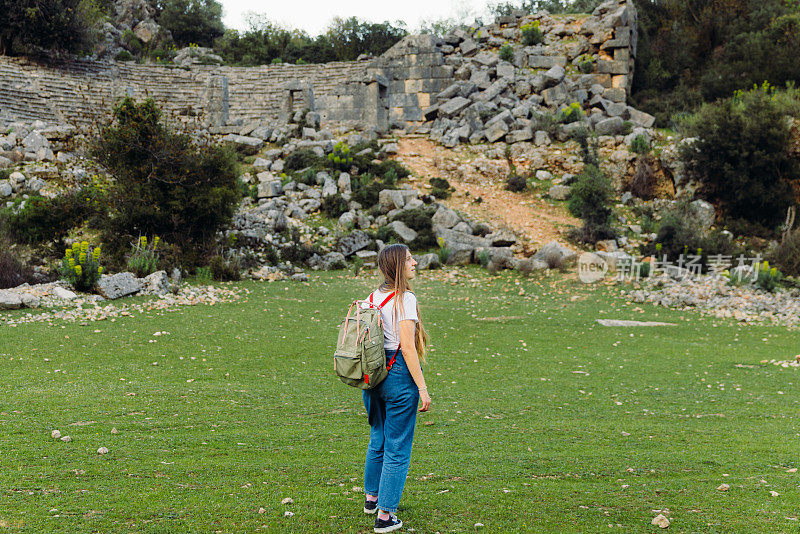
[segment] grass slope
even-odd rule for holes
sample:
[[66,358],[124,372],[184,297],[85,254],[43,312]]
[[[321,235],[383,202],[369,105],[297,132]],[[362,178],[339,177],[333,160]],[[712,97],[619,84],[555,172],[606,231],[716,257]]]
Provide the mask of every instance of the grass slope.
[[[800,474],[786,472],[797,464],[798,422],[797,371],[757,363],[764,358],[790,359],[798,352],[797,333],[774,327],[745,327],[684,312],[627,304],[605,289],[558,278],[525,279],[512,272],[494,278],[475,268],[453,273],[422,274],[415,286],[434,345],[425,371],[433,399],[432,412],[419,416],[413,458],[399,516],[417,532],[470,532],[479,521],[487,532],[643,532],[660,530],[649,523],[658,510],[668,508],[673,532],[796,532]],[[0,326],[0,532],[371,532],[372,518],[361,514],[363,463],[368,431],[359,392],[336,381],[330,365],[336,327],[350,299],[366,295],[377,280],[372,272],[355,279],[340,272],[315,275],[312,283],[241,283],[250,293],[242,302],[123,317],[114,323]],[[678,326],[635,329],[600,327],[595,318],[671,321]],[[66,444],[49,437],[55,428],[74,439]],[[732,487],[727,493],[715,490],[723,481]],[[103,445],[111,451],[103,457],[95,452]]]

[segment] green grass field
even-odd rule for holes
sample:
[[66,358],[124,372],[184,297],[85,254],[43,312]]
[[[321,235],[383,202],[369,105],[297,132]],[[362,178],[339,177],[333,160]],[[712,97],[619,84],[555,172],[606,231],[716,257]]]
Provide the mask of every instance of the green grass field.
[[[613,295],[619,289],[585,285],[561,277],[529,278],[507,272],[495,277],[473,268],[455,272],[423,273],[414,285],[434,344],[425,371],[433,401],[432,412],[419,416],[411,467],[399,515],[416,532],[474,532],[482,522],[484,532],[656,532],[650,521],[662,509],[672,522],[668,532],[797,532],[800,473],[787,471],[798,466],[798,371],[759,363],[763,359],[792,359],[800,350],[797,332],[775,327],[747,327],[686,312],[629,304]],[[363,461],[369,431],[359,393],[334,377],[331,362],[337,326],[350,300],[364,297],[378,281],[373,271],[356,278],[341,272],[312,275],[312,283],[241,283],[249,293],[239,302],[124,317],[114,322],[30,324],[12,328],[0,322],[0,532],[372,532],[373,517],[361,513]],[[597,318],[669,321],[678,326],[633,329],[600,327]],[[50,438],[53,428],[73,438],[70,444]],[[724,482],[731,486],[727,493],[715,489]]]

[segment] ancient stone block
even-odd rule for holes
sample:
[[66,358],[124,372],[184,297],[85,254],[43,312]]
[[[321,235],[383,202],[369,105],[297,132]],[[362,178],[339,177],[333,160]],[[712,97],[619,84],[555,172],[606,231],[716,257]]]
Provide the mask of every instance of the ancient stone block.
[[629,62],[609,60],[599,60],[597,63],[597,73],[602,74],[629,74]]

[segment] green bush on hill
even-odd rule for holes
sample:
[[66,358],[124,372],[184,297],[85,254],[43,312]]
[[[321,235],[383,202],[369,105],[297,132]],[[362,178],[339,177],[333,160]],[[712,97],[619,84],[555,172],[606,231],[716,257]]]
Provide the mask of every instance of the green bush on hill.
[[800,161],[789,152],[790,131],[782,111],[774,101],[774,91],[768,86],[763,86],[702,107],[689,123],[688,133],[698,140],[683,146],[681,156],[688,170],[701,184],[700,194],[721,208],[724,218],[732,222],[753,223],[762,227],[769,233],[774,232],[783,221],[788,207],[796,203],[792,186],[800,184]]
[[152,98],[138,104],[130,98],[125,98],[115,107],[112,122],[103,128],[92,149],[92,155],[116,178],[109,189],[111,212],[102,225],[103,239],[110,261],[123,266],[123,258],[139,235],[159,235],[172,249],[171,253],[165,248],[161,256],[189,268],[202,264],[216,238],[216,232],[229,224],[240,196],[237,181],[238,172],[234,154],[224,147],[212,145],[194,145],[188,136],[172,132],[163,124],[160,112]]

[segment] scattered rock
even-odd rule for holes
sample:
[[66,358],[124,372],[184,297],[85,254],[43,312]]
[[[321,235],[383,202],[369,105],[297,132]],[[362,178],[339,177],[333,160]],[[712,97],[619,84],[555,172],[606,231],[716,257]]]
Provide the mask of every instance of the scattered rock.
[[596,319],[596,322],[603,326],[610,327],[646,327],[669,326],[677,326],[677,323],[672,323],[648,321],[621,320],[603,319]]
[[98,454],[103,455],[107,454],[109,452],[108,448],[104,447],[100,447],[97,451]]
[[60,437],[60,440],[67,443],[72,441],[72,438],[68,435],[66,436],[64,436]]
[[726,483],[720,484],[717,488],[718,491],[727,491],[730,489],[730,485]]
[[281,501],[281,505],[294,504],[294,500],[288,496]]
[[671,525],[669,519],[662,514],[658,514],[651,522],[651,524],[659,527],[663,529],[667,528]]
[[51,432],[51,436],[53,439],[57,439],[61,438],[61,434],[59,430],[54,430]]

